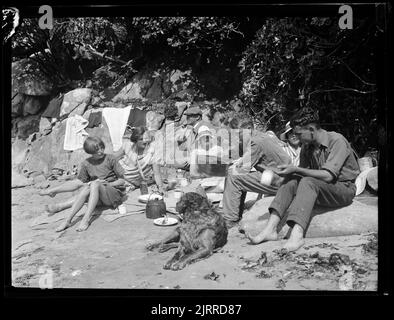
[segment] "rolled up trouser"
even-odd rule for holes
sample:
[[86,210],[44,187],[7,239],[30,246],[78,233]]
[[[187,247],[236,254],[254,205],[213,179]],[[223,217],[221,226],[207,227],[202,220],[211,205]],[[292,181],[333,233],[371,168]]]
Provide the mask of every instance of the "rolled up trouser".
[[295,223],[299,224],[305,231],[310,222],[313,208],[316,204],[320,206],[335,208],[350,205],[355,195],[356,189],[355,184],[349,181],[345,182],[328,183],[318,179],[310,177],[305,177],[301,178],[294,178],[287,181],[280,187],[274,199],[269,208],[269,211],[275,210],[278,215],[282,218],[288,209],[287,223],[291,226]]

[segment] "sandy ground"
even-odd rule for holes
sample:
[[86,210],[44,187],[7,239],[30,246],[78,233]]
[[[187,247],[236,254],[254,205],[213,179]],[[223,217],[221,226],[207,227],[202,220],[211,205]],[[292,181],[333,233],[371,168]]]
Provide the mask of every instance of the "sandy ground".
[[147,244],[165,237],[174,227],[157,227],[143,214],[128,216],[109,223],[100,218],[94,220],[87,231],[80,233],[76,231],[77,224],[60,234],[54,231],[59,222],[43,225],[41,229],[35,230],[29,227],[33,219],[43,213],[45,204],[57,202],[67,198],[70,194],[59,194],[54,198],[38,196],[38,190],[33,187],[12,189],[12,284],[17,287],[38,287],[42,284],[51,284],[46,280],[51,275],[53,288],[96,288],[203,289],[281,290],[377,290],[377,257],[374,248],[374,234],[338,237],[306,239],[305,247],[295,253],[287,255],[279,251],[283,241],[252,245],[235,227],[230,230],[227,244],[211,257],[193,264],[180,271],[169,271],[162,268],[165,262],[174,254],[174,249],[164,253],[150,252],[144,248]]

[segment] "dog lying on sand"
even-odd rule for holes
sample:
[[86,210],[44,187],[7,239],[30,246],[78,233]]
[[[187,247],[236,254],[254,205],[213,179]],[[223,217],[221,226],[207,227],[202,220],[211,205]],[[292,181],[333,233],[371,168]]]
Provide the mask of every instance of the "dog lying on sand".
[[182,269],[187,265],[201,259],[209,257],[214,251],[224,246],[227,241],[228,232],[224,220],[220,214],[214,210],[206,198],[195,192],[188,192],[182,196],[176,205],[176,209],[179,214],[183,214],[183,220],[173,233],[161,241],[147,246],[148,251],[158,248],[158,252],[164,252],[172,248],[179,248],[174,256],[164,265],[164,269],[178,270]]

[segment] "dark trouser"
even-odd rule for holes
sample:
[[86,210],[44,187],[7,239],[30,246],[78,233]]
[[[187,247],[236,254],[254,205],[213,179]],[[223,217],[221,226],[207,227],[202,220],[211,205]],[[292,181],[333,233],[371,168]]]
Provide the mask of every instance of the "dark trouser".
[[[313,208],[315,204],[327,207],[341,207],[351,204],[356,192],[356,187],[354,183],[350,182],[344,182],[328,183],[321,180],[310,177],[292,178],[282,184],[269,208],[270,213],[278,214],[281,219],[288,208],[287,223],[291,226],[295,223],[299,224],[305,231],[309,224]],[[274,209],[277,213],[273,212]]]
[[275,195],[278,189],[276,187],[263,185],[261,182],[262,172],[252,172],[245,174],[239,175],[235,175],[229,174],[226,179],[223,197],[223,216],[226,220],[233,221],[237,221],[239,220],[243,210],[243,204],[245,197],[247,191],[261,193],[269,195]]

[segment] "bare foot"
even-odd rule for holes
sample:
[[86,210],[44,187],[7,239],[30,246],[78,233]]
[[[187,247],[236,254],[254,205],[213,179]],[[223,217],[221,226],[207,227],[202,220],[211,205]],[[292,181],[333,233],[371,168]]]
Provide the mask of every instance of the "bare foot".
[[289,251],[295,251],[302,247],[303,246],[305,242],[303,238],[299,239],[300,238],[291,237],[290,238],[283,246],[283,248]]
[[47,195],[53,198],[54,196],[55,198],[56,193],[52,192],[48,190],[41,190],[39,193],[40,196],[44,196]]
[[62,223],[59,227],[55,229],[56,232],[60,232],[66,229],[71,226],[70,222],[66,221]]
[[89,223],[85,221],[82,220],[76,230],[76,231],[80,232],[84,231],[89,227]]
[[278,240],[278,234],[275,230],[273,231],[265,229],[262,232],[255,236],[251,236],[249,233],[245,233],[246,235],[253,244],[258,244],[267,241],[273,241]]
[[289,251],[295,251],[302,247],[304,244],[304,236],[303,232],[304,232],[303,228],[299,225],[297,224],[296,223],[292,229],[289,240],[284,244],[283,248]]
[[60,211],[57,205],[55,204],[53,205],[45,205],[45,211],[47,211],[49,213],[53,214],[58,212],[59,211]]

